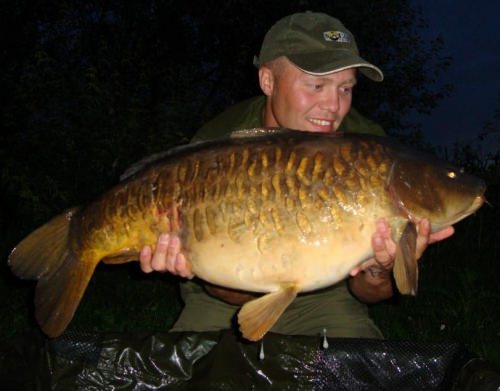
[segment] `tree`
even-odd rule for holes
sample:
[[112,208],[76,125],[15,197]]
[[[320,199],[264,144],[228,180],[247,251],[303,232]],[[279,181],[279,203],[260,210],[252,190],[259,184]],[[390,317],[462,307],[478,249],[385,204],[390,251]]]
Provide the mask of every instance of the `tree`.
[[[490,147],[490,149],[486,156],[494,165],[499,166],[500,158],[500,107],[497,108],[493,114],[492,119],[486,122],[483,129],[485,129],[479,135],[479,141],[486,145],[486,141]],[[497,96],[497,103],[500,103],[500,92]],[[496,144],[496,147],[492,146]]]

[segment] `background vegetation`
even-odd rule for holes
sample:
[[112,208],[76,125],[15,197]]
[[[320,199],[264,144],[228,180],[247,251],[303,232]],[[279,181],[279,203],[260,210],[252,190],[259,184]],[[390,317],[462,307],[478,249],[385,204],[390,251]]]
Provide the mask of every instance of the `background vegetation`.
[[[5,261],[10,250],[23,236],[68,206],[86,203],[111,186],[128,165],[146,155],[187,142],[201,124],[231,104],[259,93],[252,58],[257,53],[266,30],[279,18],[294,12],[310,9],[338,16],[356,35],[362,54],[383,69],[387,77],[382,84],[361,81],[356,89],[354,106],[383,125],[389,133],[430,149],[420,135],[418,124],[406,121],[409,112],[431,112],[452,86],[437,87],[436,82],[452,60],[442,52],[442,42],[421,40],[419,33],[425,22],[406,0],[298,1],[245,1],[239,0],[193,2],[173,0],[113,1],[42,1],[20,0],[3,3],[1,26],[0,96],[1,100],[0,166],[0,293],[5,299],[0,311],[0,331],[5,338],[34,328],[32,303],[34,282],[17,280],[10,274]],[[388,338],[461,342],[477,354],[500,363],[499,270],[499,237],[496,227],[499,217],[499,155],[483,156],[469,146],[457,146],[452,150],[433,149],[487,180],[488,198],[493,207],[484,206],[477,215],[457,225],[454,238],[431,247],[422,259],[420,292],[416,298],[398,298],[372,308],[372,313]],[[122,331],[166,330],[180,311],[176,280],[168,276],[142,274],[136,264],[99,267],[70,327],[79,330]],[[498,132],[498,111],[488,124],[477,124],[487,133]]]

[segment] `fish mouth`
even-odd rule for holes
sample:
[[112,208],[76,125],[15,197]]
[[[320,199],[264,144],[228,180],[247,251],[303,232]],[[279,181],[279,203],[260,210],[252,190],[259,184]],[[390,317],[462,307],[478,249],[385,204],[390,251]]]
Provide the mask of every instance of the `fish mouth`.
[[467,209],[460,212],[453,216],[447,221],[439,225],[434,225],[431,220],[432,231],[434,232],[439,230],[445,227],[450,226],[456,223],[461,220],[477,211],[482,205],[486,201],[484,195],[485,194],[481,194],[476,196],[470,205]]
[[473,213],[480,208],[485,201],[484,193],[480,195],[476,196],[470,206],[467,210],[463,212],[461,216],[465,216],[464,217]]

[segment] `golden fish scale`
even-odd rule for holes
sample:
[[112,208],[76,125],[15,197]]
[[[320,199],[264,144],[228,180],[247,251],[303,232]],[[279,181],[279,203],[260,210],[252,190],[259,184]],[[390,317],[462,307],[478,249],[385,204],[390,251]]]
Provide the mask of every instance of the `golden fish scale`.
[[[318,148],[313,154],[306,149],[283,146],[262,147],[257,150],[245,146],[242,150],[226,151],[211,159],[195,158],[187,164],[199,166],[199,178],[192,177],[181,185],[183,190],[181,213],[183,242],[196,269],[196,259],[206,257],[202,252],[211,252],[214,259],[216,251],[228,251],[228,240],[248,249],[248,253],[240,249],[235,250],[234,258],[248,258],[259,257],[267,252],[276,255],[277,246],[287,246],[292,241],[314,242],[322,239],[324,232],[340,229],[345,221],[365,213],[366,203],[376,201],[384,207],[389,204],[383,188],[388,164],[379,145],[363,142],[355,145],[343,144],[335,145],[336,150]],[[220,246],[198,246],[210,240],[220,241]],[[365,163],[356,162],[369,156]]]
[[183,156],[178,160],[151,168],[148,173],[117,187],[91,206],[92,210],[84,211],[81,226],[82,232],[95,232],[88,236],[85,248],[100,248],[103,254],[137,251],[145,244],[154,245],[159,232],[175,232],[181,235],[185,251],[197,272],[197,261],[208,262],[206,243],[219,241],[219,245],[211,245],[210,251],[222,251],[232,242],[243,248],[251,248],[243,257],[253,254],[258,256],[267,251],[276,251],[277,243],[286,243],[291,240],[309,242],[320,240],[324,232],[338,229],[353,216],[363,214],[367,203],[376,198],[379,204],[388,204],[383,188],[389,163],[382,147],[375,143],[365,141],[357,143],[339,142],[329,146],[317,145],[305,147],[289,144],[253,146],[249,145],[233,145]]

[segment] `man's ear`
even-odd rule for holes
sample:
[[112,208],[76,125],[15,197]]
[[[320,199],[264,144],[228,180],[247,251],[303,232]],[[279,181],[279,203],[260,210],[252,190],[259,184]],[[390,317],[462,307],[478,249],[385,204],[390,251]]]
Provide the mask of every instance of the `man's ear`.
[[274,87],[274,76],[272,71],[270,68],[265,66],[261,66],[258,71],[260,87],[264,94],[264,95],[269,96],[272,94]]

